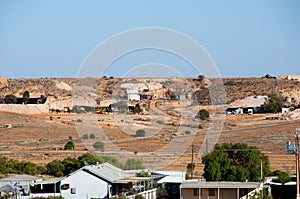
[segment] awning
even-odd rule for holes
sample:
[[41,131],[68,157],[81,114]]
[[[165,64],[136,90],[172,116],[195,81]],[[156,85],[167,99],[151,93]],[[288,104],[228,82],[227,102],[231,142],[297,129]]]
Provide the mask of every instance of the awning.
[[0,192],[14,192],[16,190],[15,187],[12,186],[12,185],[6,184],[8,185],[5,185],[1,187],[0,188]]

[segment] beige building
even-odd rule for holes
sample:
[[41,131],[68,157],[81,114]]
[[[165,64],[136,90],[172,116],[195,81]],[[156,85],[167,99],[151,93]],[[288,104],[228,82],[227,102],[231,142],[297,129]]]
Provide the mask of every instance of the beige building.
[[263,188],[263,184],[259,182],[224,182],[226,181],[220,182],[210,182],[194,180],[189,180],[183,182],[180,187],[180,199],[240,199],[247,198],[248,195],[251,195]]

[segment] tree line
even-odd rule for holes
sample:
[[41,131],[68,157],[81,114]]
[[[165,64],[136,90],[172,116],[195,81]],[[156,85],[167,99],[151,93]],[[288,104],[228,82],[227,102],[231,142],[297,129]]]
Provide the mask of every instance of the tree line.
[[77,158],[73,158],[69,157],[62,160],[55,160],[45,165],[38,165],[34,163],[26,161],[20,161],[12,159],[8,159],[0,156],[0,174],[24,174],[33,175],[44,174],[51,175],[57,177],[61,177],[69,174],[77,170],[86,165],[92,165],[98,163],[103,163],[107,162],[119,168],[128,170],[135,169],[141,169],[145,168],[141,161],[130,157],[124,165],[116,158],[108,156],[102,156],[94,154],[87,153],[87,154],[82,155]]

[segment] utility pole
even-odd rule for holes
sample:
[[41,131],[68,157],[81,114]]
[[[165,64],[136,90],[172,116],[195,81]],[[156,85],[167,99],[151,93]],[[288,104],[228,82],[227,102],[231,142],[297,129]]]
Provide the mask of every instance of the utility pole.
[[261,177],[261,181],[263,181],[263,161],[261,158],[260,163],[260,172],[261,176],[259,177]]
[[296,191],[297,189],[296,195],[296,199],[300,199],[299,188],[299,140],[300,128],[296,128],[295,134],[294,135],[296,143],[295,142],[296,148],[296,184],[297,188]]
[[193,179],[193,175],[194,165],[194,146],[192,143],[192,158],[191,165],[192,163],[191,168],[192,166],[191,171],[191,179]]
[[206,155],[208,152],[208,138],[206,138]]

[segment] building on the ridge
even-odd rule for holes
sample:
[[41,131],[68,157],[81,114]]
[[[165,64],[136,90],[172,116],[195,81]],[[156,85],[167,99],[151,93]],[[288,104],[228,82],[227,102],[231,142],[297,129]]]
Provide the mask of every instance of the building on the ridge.
[[134,89],[130,90],[128,88],[126,92],[127,94],[128,101],[140,101],[141,98],[138,90]]

